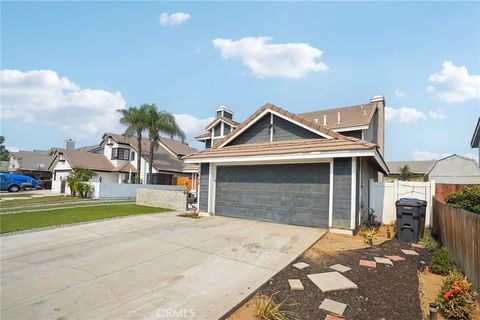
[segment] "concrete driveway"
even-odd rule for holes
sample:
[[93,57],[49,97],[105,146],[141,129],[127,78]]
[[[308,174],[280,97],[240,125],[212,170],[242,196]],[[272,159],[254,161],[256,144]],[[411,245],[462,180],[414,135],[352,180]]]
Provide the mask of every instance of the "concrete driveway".
[[1,237],[1,319],[218,319],[304,251],[321,237],[326,231],[321,229],[300,227],[221,217],[217,216],[199,219],[178,217],[176,212],[138,216],[17,235]]

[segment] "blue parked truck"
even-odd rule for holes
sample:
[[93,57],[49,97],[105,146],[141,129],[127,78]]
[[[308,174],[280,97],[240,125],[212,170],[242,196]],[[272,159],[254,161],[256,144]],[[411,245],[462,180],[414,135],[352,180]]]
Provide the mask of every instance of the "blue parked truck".
[[27,188],[34,188],[39,189],[42,187],[41,183],[37,180],[29,176],[19,174],[11,173],[0,173],[0,191],[18,192],[20,190]]

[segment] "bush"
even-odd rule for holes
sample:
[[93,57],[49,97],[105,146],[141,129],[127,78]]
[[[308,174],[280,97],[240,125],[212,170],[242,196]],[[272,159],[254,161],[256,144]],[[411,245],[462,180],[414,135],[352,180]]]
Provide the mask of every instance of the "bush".
[[474,212],[480,215],[480,186],[470,186],[472,187],[463,186],[460,191],[450,194],[445,199],[447,203],[454,207],[462,208],[468,211]]
[[448,251],[446,247],[441,247],[436,249],[435,249],[431,257],[429,265],[432,272],[436,274],[443,275],[447,275],[454,270],[455,266],[454,261]]
[[437,297],[437,302],[439,313],[447,319],[455,320],[459,319],[466,320],[473,319],[473,315],[476,307],[475,298],[477,294],[470,288],[470,284],[459,271],[454,273],[450,273],[448,277],[444,280],[439,294]]
[[291,303],[287,302],[287,297],[279,303],[274,302],[274,298],[277,293],[275,293],[268,297],[264,296],[256,295],[255,300],[256,315],[258,319],[265,320],[288,320],[289,317],[296,318],[291,312],[285,310],[291,307],[297,305],[297,303]]

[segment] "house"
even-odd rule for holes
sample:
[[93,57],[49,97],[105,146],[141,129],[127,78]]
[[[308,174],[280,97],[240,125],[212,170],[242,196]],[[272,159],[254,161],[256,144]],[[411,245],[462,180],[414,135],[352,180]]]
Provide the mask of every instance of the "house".
[[212,122],[208,124],[206,128],[205,128],[207,132],[194,138],[197,139],[196,140],[205,144],[205,148],[209,148],[215,145],[219,141],[223,138],[239,125],[239,123],[233,120],[233,112],[225,106],[221,104],[216,110],[216,116]]
[[478,164],[475,160],[454,154],[439,160],[435,161],[434,165],[430,169],[425,176],[425,181],[433,180],[437,183],[450,184],[480,184],[480,169]]
[[385,103],[383,97],[376,96],[368,103],[351,107],[326,110],[297,115],[272,104],[266,104],[227,134],[213,143],[212,147],[185,157],[185,163],[200,163],[199,211],[203,213],[313,227],[328,227],[333,231],[352,234],[359,224],[369,217],[369,182],[378,179],[378,172],[388,174],[388,169],[383,159],[383,118]]
[[[54,158],[50,166],[53,173],[52,191],[57,192],[66,192],[66,187],[64,181],[65,177],[69,175],[73,167],[78,166],[94,170],[97,174],[90,182],[128,183],[133,181],[137,173],[137,162],[136,157],[141,156],[141,181],[145,184],[148,179],[150,142],[148,138],[141,138],[142,152],[140,156],[137,149],[137,137],[126,137],[122,135],[113,133],[105,133],[98,145],[75,150],[57,149],[54,153]],[[196,179],[198,172],[198,166],[190,165],[185,172],[186,166],[181,158],[196,151],[183,142],[167,138],[161,137],[154,152],[152,175],[152,184],[172,185],[177,183],[178,178]],[[195,184],[191,184],[194,189]]]
[[392,180],[397,179],[400,174],[400,168],[405,167],[403,166],[408,166],[411,172],[415,176],[409,180],[414,180],[423,181],[427,173],[428,173],[435,163],[435,160],[427,160],[425,161],[388,161],[386,162],[390,172],[389,176],[384,179],[387,180]]
[[49,150],[34,150],[32,151],[25,151],[11,152],[9,159],[8,171],[26,175],[31,176],[37,179],[42,180],[50,180],[52,176],[51,172],[48,168],[53,158]]
[[470,147],[479,149],[478,158],[477,164],[478,163],[480,163],[480,116],[479,118],[470,143]]

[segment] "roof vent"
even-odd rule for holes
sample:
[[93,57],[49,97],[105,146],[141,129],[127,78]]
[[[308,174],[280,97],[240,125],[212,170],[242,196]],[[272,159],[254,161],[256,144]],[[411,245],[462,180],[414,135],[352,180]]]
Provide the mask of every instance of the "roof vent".
[[382,101],[384,102],[385,100],[383,96],[381,95],[375,95],[374,97],[370,99],[370,102],[377,102]]
[[318,118],[315,118],[314,121],[316,124],[320,121],[319,120]]
[[324,126],[327,125],[327,115],[324,115],[323,118],[323,124]]
[[337,123],[340,123],[341,121],[341,116],[340,112],[337,112]]

